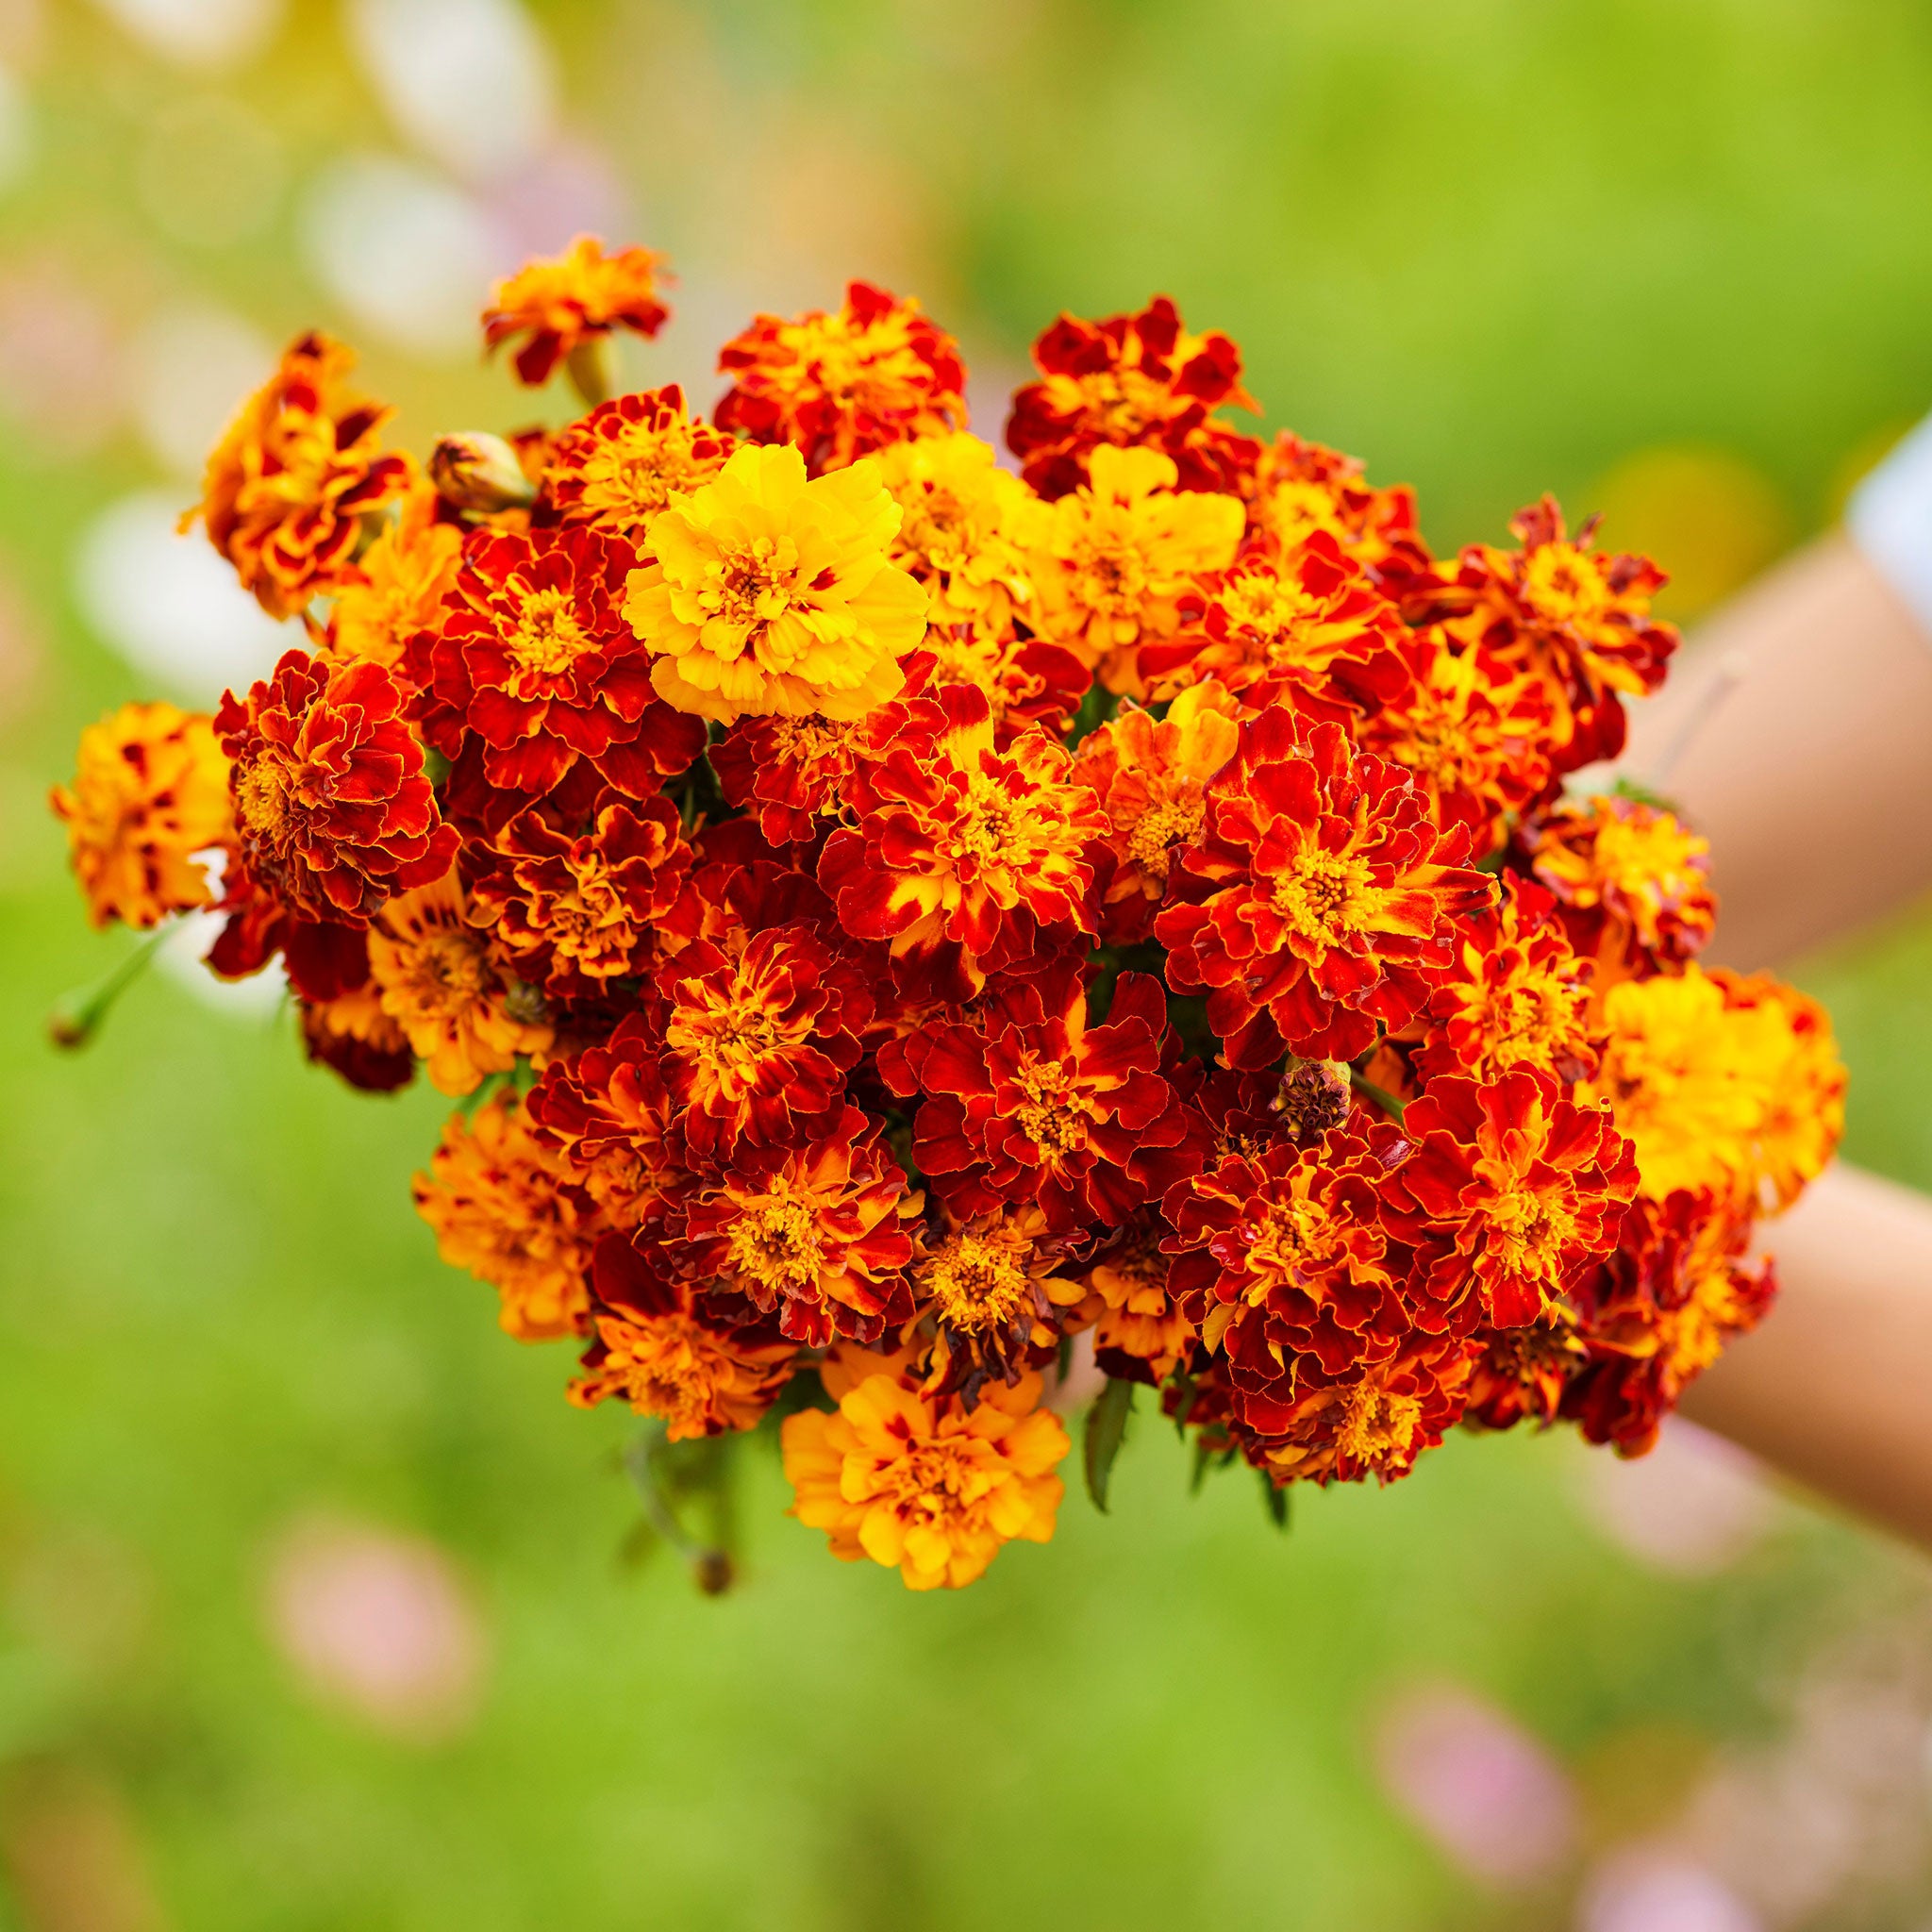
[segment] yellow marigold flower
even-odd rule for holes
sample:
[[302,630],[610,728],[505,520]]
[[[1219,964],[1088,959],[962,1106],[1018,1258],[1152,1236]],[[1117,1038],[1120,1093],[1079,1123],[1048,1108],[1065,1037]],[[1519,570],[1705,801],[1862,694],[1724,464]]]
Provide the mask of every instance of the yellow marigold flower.
[[623,326],[648,338],[656,335],[670,313],[657,292],[665,257],[635,245],[607,256],[598,239],[578,235],[562,257],[532,260],[497,286],[491,305],[482,317],[486,350],[519,337],[526,338],[513,358],[519,379],[528,386],[542,386],[557,366],[581,345]]
[[336,597],[330,633],[330,648],[339,658],[364,658],[393,670],[412,635],[433,626],[443,597],[455,582],[462,543],[461,526],[436,521],[438,495],[433,486],[421,482],[410,489],[398,516],[358,558],[359,581],[345,585]]
[[1112,691],[1141,694],[1136,656],[1140,645],[1168,639],[1178,629],[1177,600],[1194,573],[1224,569],[1232,562],[1242,533],[1245,510],[1238,497],[1175,490],[1178,472],[1173,458],[1147,448],[1100,445],[1090,456],[1091,484],[1050,505],[1042,541],[1031,562],[1039,595],[1039,630],[1075,650]]
[[786,1419],[781,1432],[785,1469],[797,1495],[792,1513],[807,1525],[826,1530],[834,1556],[898,1568],[908,1588],[960,1587],[976,1579],[1008,1540],[1050,1541],[1064,1484],[1052,1471],[1069,1452],[1070,1441],[1057,1415],[1040,1407],[1041,1378],[1025,1374],[1012,1388],[990,1384],[970,1412],[958,1397],[930,1398],[897,1373],[872,1373],[847,1385],[836,1357],[825,1365],[826,1387],[840,1397],[837,1412],[805,1409]]
[[888,558],[902,517],[870,459],[808,481],[804,459],[790,445],[751,446],[735,453],[715,481],[675,498],[646,527],[646,565],[632,574],[624,614],[655,658],[651,678],[658,694],[677,709],[728,723],[747,714],[858,718],[896,693],[905,681],[898,659],[918,645],[925,625],[927,592]]
[[441,1259],[497,1288],[501,1298],[500,1324],[512,1338],[534,1341],[589,1332],[588,1283],[592,1248],[601,1230],[600,1217],[558,1154],[534,1140],[520,1101],[496,1095],[467,1118],[458,1112],[447,1122],[428,1173],[415,1175],[412,1190],[417,1211],[434,1231]]
[[382,908],[369,928],[370,967],[385,1012],[397,1021],[438,1091],[457,1096],[472,1092],[487,1074],[509,1071],[520,1055],[540,1056],[549,1048],[555,1033],[550,1024],[511,1012],[513,991],[519,1004],[529,999],[528,990],[508,986],[491,959],[486,935],[470,923],[465,897],[454,873],[434,883],[398,895]]
[[931,599],[927,622],[933,627],[966,625],[974,639],[1005,637],[1018,615],[1025,618],[1034,599],[1026,555],[1043,537],[1047,511],[1026,484],[998,466],[992,446],[969,433],[959,432],[890,444],[874,457],[886,488],[904,513],[891,558],[925,587]]
[[1787,1204],[1829,1160],[1842,1129],[1845,1079],[1824,1014],[1816,1003],[1765,976],[1747,979],[1721,969],[1708,974],[1693,964],[1680,975],[1624,981],[1610,988],[1602,1005],[1607,1039],[1597,1076],[1578,1089],[1578,1099],[1607,1102],[1617,1125],[1635,1143],[1642,1196],[1660,1201],[1677,1189],[1774,1209]]
[[344,393],[343,382],[355,360],[352,351],[324,334],[313,331],[291,343],[274,376],[245,405],[208,458],[201,503],[182,519],[183,529],[200,515],[212,545],[232,563],[242,582],[275,617],[286,617],[355,578],[354,556],[366,518],[403,493],[414,476],[408,457],[381,449],[381,433],[391,410]]
[[71,862],[88,901],[90,921],[99,929],[117,919],[131,926],[149,929],[172,912],[206,906],[214,893],[194,854],[234,840],[227,767],[208,718],[159,703],[126,705],[81,733],[75,784],[52,789],[50,806],[68,826]]

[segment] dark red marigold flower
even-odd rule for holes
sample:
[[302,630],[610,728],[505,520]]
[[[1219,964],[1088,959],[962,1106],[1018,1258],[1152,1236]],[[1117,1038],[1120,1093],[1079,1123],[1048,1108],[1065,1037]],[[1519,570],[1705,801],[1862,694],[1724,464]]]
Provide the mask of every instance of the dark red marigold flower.
[[1261,444],[1212,417],[1223,406],[1253,410],[1259,407],[1241,385],[1241,351],[1225,333],[1189,333],[1170,297],[1156,296],[1144,310],[1091,322],[1064,313],[1034,342],[1033,359],[1041,376],[1017,391],[1006,433],[1008,446],[1023,462],[1023,476],[1044,496],[1057,499],[1086,484],[1089,455],[1097,445],[1143,446],[1163,452],[1176,463],[1181,490],[1240,492],[1261,454]]
[[1071,781],[1068,751],[1041,733],[1024,733],[1003,753],[996,752],[990,700],[976,688],[949,685],[906,707],[896,730],[846,781],[846,793],[858,828],[835,831],[820,856],[819,881],[835,898],[840,924],[857,939],[889,941],[895,963],[949,997],[970,998],[984,986],[988,974],[1023,965],[1043,945],[1058,945],[1095,931],[1094,890],[1108,823],[1092,791]]
[[537,807],[516,815],[488,848],[475,842],[465,851],[464,867],[475,920],[491,930],[507,964],[519,979],[563,997],[598,992],[612,980],[640,971],[652,943],[653,930],[677,902],[692,858],[675,808],[660,794],[640,804],[606,794],[587,829],[574,834],[559,828]]
[[1087,991],[1076,973],[1008,987],[964,1023],[935,1024],[879,1050],[880,1075],[901,1096],[925,1095],[914,1120],[913,1159],[954,1212],[966,1217],[1008,1204],[1036,1201],[1056,1232],[1119,1224],[1164,1181],[1162,1152],[1179,1147],[1187,1124],[1180,1100],[1160,1074],[1166,1022],[1164,989],[1151,974],[1122,974],[1107,1023],[1090,1025]]
[[1162,1247],[1174,1257],[1168,1289],[1208,1349],[1225,1355],[1236,1416],[1257,1430],[1279,1430],[1289,1424],[1302,1357],[1329,1375],[1392,1357],[1414,1322],[1400,1289],[1410,1263],[1409,1251],[1392,1239],[1380,1210],[1390,1174],[1408,1150],[1399,1131],[1359,1114],[1306,1150],[1284,1141],[1226,1156],[1168,1190],[1162,1208],[1172,1229]]
[[1591,1014],[1591,963],[1576,954],[1555,914],[1555,901],[1537,883],[1507,870],[1503,875],[1504,896],[1497,907],[1474,917],[1458,937],[1454,958],[1425,1007],[1424,1044],[1414,1057],[1415,1069],[1426,1078],[1455,1073],[1487,1080],[1520,1065],[1542,1068],[1570,1082],[1595,1069],[1600,1034]]
[[1472,1372],[1465,1423],[1473,1427],[1495,1431],[1507,1430],[1526,1420],[1545,1426],[1557,1419],[1569,1386],[1588,1365],[1588,1353],[1570,1310],[1564,1307],[1530,1326],[1483,1331],[1484,1348]]
[[682,949],[656,976],[663,1008],[664,1074],[685,1141],[694,1155],[704,1159],[736,1158],[740,1141],[761,1143],[791,1136],[793,1121],[824,1115],[842,1098],[845,1074],[860,1058],[858,1035],[870,1016],[871,1002],[861,982],[811,925],[793,924],[767,928],[723,944],[700,938]]
[[1437,1079],[1405,1112],[1403,1130],[1416,1150],[1392,1179],[1387,1212],[1425,1253],[1417,1289],[1449,1319],[1466,1326],[1471,1290],[1484,1316],[1498,1328],[1529,1324],[1560,1306],[1592,1265],[1613,1247],[1639,1177],[1634,1154],[1606,1109],[1576,1105],[1550,1073],[1524,1065],[1483,1084],[1460,1076]]
[[1561,1407],[1591,1441],[1614,1444],[1624,1455],[1641,1455],[1654,1445],[1662,1417],[1675,1407],[1685,1388],[1715,1361],[1733,1338],[1757,1325],[1776,1296],[1775,1274],[1770,1257],[1746,1258],[1751,1218],[1719,1199],[1680,1190],[1659,1203],[1645,1200],[1632,1204],[1616,1248],[1582,1291],[1580,1333],[1590,1364],[1566,1387]]
[[874,1121],[848,1105],[787,1144],[738,1147],[720,1174],[690,1183],[678,1195],[670,1249],[680,1270],[777,1317],[780,1333],[795,1342],[821,1348],[837,1338],[868,1342],[879,1339],[888,1324],[909,1321],[913,1307],[905,1270],[914,1255],[910,1226],[922,1208]]
[[718,367],[734,384],[713,411],[716,426],[763,443],[790,442],[802,453],[812,475],[845,466],[870,452],[905,439],[963,429],[965,371],[955,340],[923,313],[918,303],[855,280],[837,312],[810,310],[791,320],[763,313],[721,350]]
[[1532,670],[1547,683],[1556,713],[1557,770],[1569,771],[1622,752],[1627,727],[1621,697],[1656,691],[1679,641],[1675,628],[1650,617],[1650,599],[1667,579],[1647,557],[1596,552],[1592,546],[1594,518],[1571,538],[1556,500],[1547,496],[1514,518],[1511,527],[1523,547],[1513,553],[1477,544],[1465,549],[1446,608],[1457,612],[1449,625],[1460,642],[1485,645],[1498,658]]
[[631,1013],[605,1043],[551,1062],[526,1100],[526,1110],[540,1141],[560,1151],[573,1172],[617,1225],[629,1228],[660,1217],[668,1191],[682,1176],[681,1149],[671,1129],[675,1108],[659,1068],[662,1041],[642,1013]]
[[483,774],[491,787],[540,796],[555,789],[581,758],[595,765],[606,780],[635,798],[648,797],[664,778],[687,768],[704,745],[703,722],[670,710],[652,691],[649,654],[618,611],[625,579],[638,558],[627,543],[592,526],[558,531],[479,532],[472,536],[436,631],[413,639],[405,662],[424,693],[417,709],[425,734],[448,758],[458,758],[466,731],[481,741]]
[[1374,1044],[1377,1021],[1397,1027],[1414,1016],[1451,954],[1457,921],[1493,903],[1495,886],[1466,864],[1467,832],[1440,830],[1407,775],[1380,758],[1357,754],[1338,725],[1317,724],[1304,742],[1291,715],[1275,709],[1243,726],[1241,750],[1210,786],[1206,839],[1183,855],[1170,880],[1171,904],[1156,919],[1156,937],[1170,949],[1169,980],[1177,991],[1207,991],[1208,1019],[1235,1067],[1264,1067],[1287,1050],[1307,1058],[1352,1059]]
[[404,692],[386,670],[366,660],[338,665],[293,649],[282,657],[270,680],[256,682],[243,699],[225,692],[214,724],[232,767],[230,776],[242,864],[256,887],[312,919],[361,924],[391,896],[441,877],[455,858],[458,835],[442,821],[423,765],[423,751],[401,718]]

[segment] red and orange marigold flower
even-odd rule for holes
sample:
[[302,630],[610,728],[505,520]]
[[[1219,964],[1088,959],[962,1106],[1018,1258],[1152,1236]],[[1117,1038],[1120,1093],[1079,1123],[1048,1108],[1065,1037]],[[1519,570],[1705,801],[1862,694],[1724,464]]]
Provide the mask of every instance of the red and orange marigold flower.
[[956,341],[909,299],[902,300],[873,285],[855,279],[838,311],[809,310],[791,320],[763,313],[721,350],[718,367],[733,384],[713,413],[719,427],[758,442],[789,444],[799,452],[815,476],[905,439],[938,435],[965,427],[964,369]]
[[1373,1044],[1378,1022],[1399,1027],[1416,1013],[1449,958],[1457,921],[1488,908],[1495,894],[1491,882],[1461,862],[1467,849],[1464,835],[1441,833],[1407,776],[1380,759],[1356,753],[1338,725],[1322,723],[1303,741],[1290,713],[1273,709],[1245,728],[1240,755],[1211,784],[1205,840],[1181,858],[1155,935],[1168,948],[1171,983],[1208,993],[1208,1017],[1236,1066],[1263,1066],[1288,1050],[1309,1058],[1352,1059]]
[[[1704,839],[1634,787],[1567,797],[1564,777],[1622,745],[1625,706],[1662,680],[1676,635],[1650,612],[1657,568],[1570,533],[1549,499],[1516,519],[1517,545],[1431,557],[1411,491],[1287,430],[1264,447],[1226,413],[1252,406],[1231,340],[1187,330],[1173,304],[1047,329],[1008,429],[1020,475],[968,431],[958,345],[914,304],[856,282],[837,311],[758,318],[723,352],[730,389],[707,423],[675,385],[611,398],[611,335],[662,325],[661,258],[583,240],[501,285],[484,328],[533,386],[566,365],[582,404],[514,433],[444,435],[422,468],[384,444],[389,411],[348,391],[349,352],[319,334],[299,339],[213,453],[200,513],[241,582],[308,641],[213,719],[134,704],[86,730],[75,780],[52,794],[95,924],[212,914],[211,971],[235,979],[281,959],[305,1051],[353,1087],[466,1095],[415,1190],[443,1256],[494,1286],[508,1333],[583,1345],[568,1399],[645,1418],[626,1462],[653,1525],[679,1549],[678,1499],[724,1477],[736,1439],[776,1423],[799,1520],[921,1590],[972,1582],[1007,1542],[1053,1534],[1070,1416],[1100,1381],[1083,1460],[1097,1502],[1139,1383],[1211,1464],[1245,1457],[1269,1487],[1400,1478],[1453,1426],[1560,1425],[1640,1454],[1688,1384],[1770,1307],[1774,1279],[1753,1237],[1833,1156],[1846,1083],[1823,1009],[1778,981],[1695,964],[1716,919]],[[57,1013],[63,1044],[87,1037],[145,949]]]
[[200,516],[211,543],[233,566],[242,584],[276,618],[300,612],[311,599],[357,581],[356,554],[368,520],[405,492],[414,473],[408,457],[383,449],[380,436],[391,411],[346,393],[342,385],[355,358],[349,349],[318,331],[291,342],[271,380],[250,399],[209,457],[200,504],[182,522]]
[[608,255],[596,238],[579,235],[561,258],[534,260],[499,284],[482,321],[486,349],[522,339],[513,359],[518,380],[535,388],[546,382],[558,365],[580,347],[619,328],[654,338],[670,315],[658,293],[665,257],[635,245]]
[[1258,407],[1241,385],[1241,358],[1226,334],[1189,332],[1171,299],[1158,295],[1143,311],[1090,322],[1064,313],[1035,342],[1032,355],[1041,378],[1016,391],[1006,437],[1028,482],[1049,497],[1062,496],[1088,481],[1093,452],[1104,446],[1138,446],[1159,451],[1174,461],[1184,490],[1222,491],[1237,489],[1260,456],[1260,445],[1215,417],[1224,406],[1253,410]]

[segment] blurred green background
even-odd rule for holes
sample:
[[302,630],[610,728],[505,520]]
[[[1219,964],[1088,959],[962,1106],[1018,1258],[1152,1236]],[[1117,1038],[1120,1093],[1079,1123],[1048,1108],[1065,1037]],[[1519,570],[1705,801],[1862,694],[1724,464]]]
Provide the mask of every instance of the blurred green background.
[[[1585,1932],[1927,1931],[1932,1916],[1932,1591],[1917,1559],[1770,1490],[1689,1429],[1627,1468],[1557,1439],[1455,1440],[1394,1491],[1302,1497],[1284,1539],[1234,1475],[1190,1501],[1183,1455],[1144,1415],[1117,1473],[1109,1520],[1071,1497],[1050,1548],[1016,1547],[960,1596],[919,1599],[788,1521],[774,1458],[751,1458],[743,1588],[708,1602],[667,1557],[626,1566],[621,1417],[564,1407],[565,1356],[502,1339],[487,1291],[441,1268],[407,1198],[446,1104],[357,1098],[300,1062],[285,1015],[154,973],[85,1056],[57,1058],[40,1030],[50,1000],[125,950],[86,930],[43,801],[86,720],[135,694],[208,703],[277,643],[167,531],[204,443],[287,333],[317,322],[358,342],[408,440],[558,412],[478,366],[471,327],[489,278],[584,226],[674,253],[678,319],[630,372],[712,394],[711,352],[754,309],[831,302],[850,274],[918,292],[968,346],[982,434],[1057,308],[1108,313],[1161,290],[1241,341],[1269,418],[1365,455],[1376,479],[1413,479],[1439,547],[1489,535],[1544,487],[1674,568],[1687,619],[1834,518],[1851,478],[1932,400],[1932,8],[1908,0],[11,0],[0,8],[0,1924],[28,1932],[481,1932],[531,1925],[800,1928],[1585,1927]],[[1911,919],[1796,975],[1833,1002],[1854,1074],[1853,1155],[1932,1186],[1930,923]]]

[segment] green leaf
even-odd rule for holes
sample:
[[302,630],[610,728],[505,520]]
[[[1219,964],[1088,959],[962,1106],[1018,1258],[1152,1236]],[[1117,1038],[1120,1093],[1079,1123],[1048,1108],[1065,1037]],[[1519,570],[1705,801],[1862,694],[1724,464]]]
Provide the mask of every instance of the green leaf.
[[1087,1489],[1097,1509],[1106,1514],[1111,1471],[1124,1436],[1137,1385],[1131,1380],[1111,1377],[1088,1412],[1084,1440],[1084,1464]]
[[1285,1532],[1291,1527],[1291,1505],[1287,1488],[1274,1483],[1265,1471],[1257,1472],[1261,1484],[1265,1506],[1271,1519],[1277,1529]]

